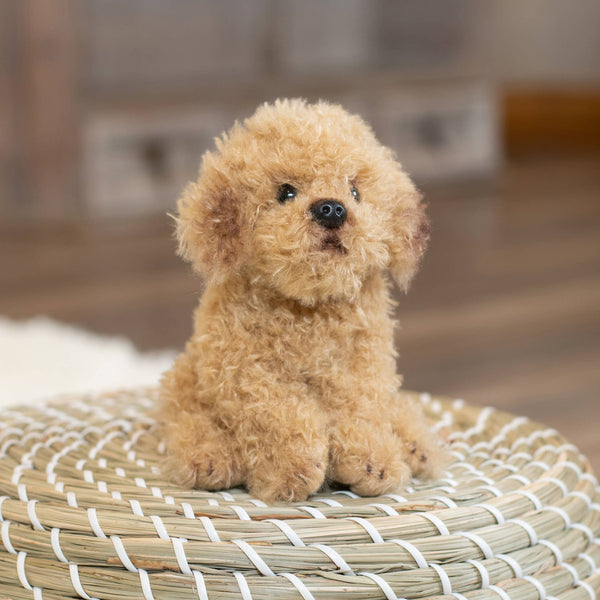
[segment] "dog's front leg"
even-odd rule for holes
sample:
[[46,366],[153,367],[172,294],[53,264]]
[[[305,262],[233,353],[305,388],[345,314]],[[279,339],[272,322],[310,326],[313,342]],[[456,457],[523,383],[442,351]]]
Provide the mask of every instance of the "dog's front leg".
[[430,431],[419,404],[408,395],[396,394],[389,406],[390,423],[395,434],[399,436],[403,443],[403,451],[406,460],[409,464],[414,475],[421,478],[435,478],[440,476],[449,461],[450,457],[440,437]]
[[324,481],[328,458],[328,444],[325,416],[311,399],[298,393],[292,384],[280,382],[269,382],[268,386],[254,386],[257,392],[242,398],[241,419],[236,435],[245,465],[247,488],[252,495],[265,501],[302,501],[320,488]]

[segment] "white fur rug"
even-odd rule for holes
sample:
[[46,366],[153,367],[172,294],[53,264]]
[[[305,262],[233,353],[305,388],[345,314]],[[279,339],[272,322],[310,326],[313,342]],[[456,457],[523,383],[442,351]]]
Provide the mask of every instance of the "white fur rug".
[[156,384],[162,372],[169,367],[175,356],[175,352],[171,350],[149,353],[139,353],[131,342],[125,338],[100,336],[72,326],[56,322],[44,317],[37,317],[27,321],[13,321],[0,317],[0,407],[37,401],[65,392],[84,392],[135,386]]

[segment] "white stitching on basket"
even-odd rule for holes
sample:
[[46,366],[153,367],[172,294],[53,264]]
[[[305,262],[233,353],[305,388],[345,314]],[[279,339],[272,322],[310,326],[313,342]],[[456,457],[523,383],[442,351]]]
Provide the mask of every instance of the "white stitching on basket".
[[192,571],[194,578],[195,582],[199,600],[209,600],[208,593],[204,579],[203,574],[196,570]]
[[392,507],[388,505],[380,503],[373,503],[368,506],[372,506],[377,508],[383,512],[388,516],[399,516],[399,513]]
[[489,416],[495,411],[492,407],[484,407],[479,414],[476,421],[475,425],[466,430],[462,432],[456,432],[450,435],[448,438],[451,442],[455,439],[467,439],[482,432]]
[[127,570],[132,572],[137,573],[138,569],[134,565],[127,553],[122,541],[119,536],[113,534],[110,538],[112,541],[116,552],[120,560],[123,565]]
[[25,569],[25,561],[27,554],[26,552],[19,552],[17,555],[16,567],[19,580],[23,587],[30,591],[34,590],[33,589],[28,580],[26,576]]
[[433,568],[437,573],[439,577],[442,588],[442,595],[452,595],[452,589],[451,582],[447,573],[441,566],[434,563],[430,563],[429,567]]
[[[430,496],[429,498],[438,502],[444,505],[448,508],[457,508],[457,505],[455,501],[450,498],[445,497],[441,496]],[[455,491],[449,493],[453,493],[457,490],[453,490]]]
[[597,567],[595,562],[590,555],[584,552],[578,554],[578,558],[580,558],[584,560],[590,565],[591,573],[595,571]]
[[398,503],[406,503],[409,501],[404,496],[397,494],[387,493],[389,494],[383,494],[382,497],[387,497],[397,502]]
[[69,562],[62,550],[59,537],[60,533],[60,529],[57,527],[51,528],[51,537],[50,535],[52,549],[55,555],[60,562],[67,563]]
[[70,576],[72,585],[75,590],[80,596],[86,600],[98,600],[97,598],[89,596],[85,591],[81,583],[79,574],[78,569],[78,565],[74,563],[70,563],[69,568]]
[[345,520],[350,520],[355,522],[359,524],[367,533],[371,539],[375,543],[384,543],[384,539],[374,525],[366,519],[359,517],[346,517]]
[[507,592],[498,586],[494,585],[490,585],[488,589],[492,590],[498,594],[502,600],[512,600],[510,596],[507,593]]
[[543,510],[543,504],[539,498],[533,493],[526,490],[521,490],[516,490],[510,493],[521,495],[525,497],[530,500],[533,504],[536,510]]
[[142,509],[141,505],[139,501],[135,499],[129,499],[129,503],[131,507],[133,514],[137,516],[145,516]]
[[88,520],[93,531],[96,536],[100,538],[107,538],[106,534],[105,534],[100,525],[97,516],[97,508],[88,508],[87,511]]
[[539,594],[539,600],[547,600],[547,593],[545,588],[541,582],[536,578],[528,575],[522,577],[522,579],[529,582],[535,586]]
[[195,519],[195,515],[192,507],[190,503],[186,502],[181,502],[181,506],[183,511],[184,516],[189,519]]
[[314,507],[308,506],[300,506],[296,508],[298,508],[303,510],[307,512],[312,516],[315,518],[320,519],[326,519],[325,515],[320,511]]
[[481,589],[485,589],[489,587],[490,583],[490,578],[489,573],[485,567],[481,562],[481,561],[471,559],[464,561],[474,566],[478,572],[480,577],[481,583]]
[[421,552],[411,543],[405,540],[393,539],[388,541],[391,543],[394,543],[400,546],[406,550],[412,557],[419,568],[428,568],[429,564],[428,563]]
[[152,591],[148,574],[145,570],[140,568],[138,572],[140,578],[140,582],[144,596],[145,600],[155,600]]
[[586,494],[580,491],[574,491],[568,492],[567,497],[568,497],[572,496],[577,497],[583,500],[586,504],[588,509],[590,509],[593,505],[593,503],[590,497]]
[[549,548],[554,555],[557,565],[563,563],[563,557],[562,553],[556,544],[548,540],[542,539],[537,542]]
[[[514,574],[515,578],[522,578],[523,574],[522,569],[520,565],[517,560],[508,555],[504,554],[497,554],[495,558],[499,559],[505,562],[512,570]],[[492,588],[491,584],[489,587]]]
[[490,491],[495,497],[500,497],[504,495],[496,486],[490,485],[486,485],[482,486],[479,486],[479,489],[482,489]]
[[4,520],[0,528],[0,533],[3,544],[9,553],[16,555],[17,553],[10,539],[10,535],[9,530],[11,523],[12,522],[8,520]]
[[27,512],[28,516],[33,528],[41,531],[45,531],[45,528],[41,524],[37,516],[35,507],[39,500],[29,500],[27,503]]
[[516,519],[511,519],[506,523],[513,523],[519,525],[527,534],[529,538],[530,542],[530,546],[533,546],[537,544],[538,538],[534,528],[529,524],[521,519],[515,518]]
[[451,535],[447,527],[443,521],[436,515],[432,513],[419,513],[419,516],[423,517],[429,521],[435,526],[438,531],[440,535]]
[[593,589],[591,585],[585,582],[579,582],[579,587],[581,587],[587,591],[589,595],[591,600],[596,600],[596,593],[594,589]]
[[574,586],[578,586],[580,582],[580,580],[579,575],[577,571],[571,564],[564,562],[560,565],[560,566],[564,568],[569,571],[569,572],[573,578],[573,584]]
[[555,506],[545,506],[543,510],[546,511],[551,511],[561,516],[565,523],[567,529],[571,528],[572,524],[571,520],[567,512],[563,509],[559,507]]
[[557,478],[555,477],[543,477],[537,480],[540,481],[548,481],[552,483],[561,489],[563,496],[566,496],[568,493],[568,489],[565,483]]
[[192,575],[192,572],[188,562],[186,554],[184,548],[184,543],[188,541],[183,538],[172,537],[171,540],[174,551],[179,568],[182,573],[188,575]]
[[292,527],[291,527],[284,521],[276,519],[266,519],[265,522],[269,522],[274,524],[288,539],[294,546],[305,547],[306,545]]
[[230,505],[229,508],[234,511],[237,516],[241,520],[251,521],[252,520],[245,509],[242,507],[238,505]]
[[329,506],[336,507],[342,507],[343,505],[339,502],[335,500],[328,498],[314,498],[312,499],[316,502],[321,502]]
[[318,544],[311,544],[310,547],[315,547],[322,551],[336,566],[343,573],[349,575],[355,575],[355,574],[348,564],[338,552],[329,546],[325,544]]
[[300,578],[295,575],[291,573],[281,573],[280,575],[284,577],[290,581],[295,588],[300,594],[304,600],[316,600],[312,594],[301,580]]
[[590,543],[594,543],[594,534],[592,530],[587,526],[581,523],[576,523],[571,525],[571,529],[577,529],[582,531],[588,538]]
[[[531,484],[531,480],[524,476],[520,474],[512,474],[504,479],[507,479],[505,480],[513,479],[523,484],[524,485],[529,485]],[[512,493],[516,493],[518,492],[514,492]]]
[[359,572],[358,574],[366,577],[372,580],[381,590],[384,594],[387,600],[398,600],[398,598],[389,584],[380,576],[376,574],[368,572]]
[[162,520],[160,516],[156,515],[150,516],[150,517],[158,535],[160,539],[167,540],[171,539]]
[[244,541],[239,539],[234,539],[230,541],[236,545],[246,556],[249,560],[262,575],[269,577],[275,577],[275,574],[254,548],[251,545]]
[[239,589],[243,600],[254,600],[251,593],[247,582],[243,574],[239,572],[234,572],[233,574],[238,584]]
[[360,498],[360,496],[350,490],[338,490],[331,493],[334,495],[345,495],[351,498],[356,499]]
[[261,500],[254,498],[248,498],[248,501],[258,507],[262,507],[267,508],[268,506],[266,503]]
[[210,518],[205,516],[200,516],[199,520],[203,525],[205,530],[208,537],[211,542],[217,542],[215,543],[222,542]]
[[18,483],[17,488],[18,495],[20,500],[25,503],[29,501],[26,485],[25,483]]
[[487,503],[482,503],[478,505],[481,508],[483,508],[492,514],[496,520],[497,524],[504,524],[505,520],[504,516],[500,510],[496,507]]
[[489,559],[494,558],[494,553],[489,544],[480,536],[471,532],[460,532],[458,535],[462,536],[468,539],[478,546],[479,549],[482,553],[485,559]]
[[555,467],[559,466],[563,466],[571,469],[574,470],[578,477],[580,479],[584,478],[584,475],[581,469],[577,464],[572,461],[567,460],[565,461],[559,461],[554,465]]

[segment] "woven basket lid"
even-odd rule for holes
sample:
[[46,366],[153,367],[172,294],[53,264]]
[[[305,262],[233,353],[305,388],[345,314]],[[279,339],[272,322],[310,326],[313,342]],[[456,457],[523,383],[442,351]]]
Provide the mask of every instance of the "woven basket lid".
[[345,490],[315,495],[304,503],[267,505],[239,489],[217,492],[184,490],[169,483],[159,473],[162,447],[152,414],[158,392],[146,389],[56,399],[48,405],[19,408],[0,413],[0,598],[148,600],[225,599],[376,599],[451,597],[471,600],[593,600],[600,589],[600,491],[586,459],[555,430],[490,408],[475,408],[460,401],[417,395],[434,427],[450,441],[454,459],[443,479],[435,482],[416,482],[402,493],[365,499]]

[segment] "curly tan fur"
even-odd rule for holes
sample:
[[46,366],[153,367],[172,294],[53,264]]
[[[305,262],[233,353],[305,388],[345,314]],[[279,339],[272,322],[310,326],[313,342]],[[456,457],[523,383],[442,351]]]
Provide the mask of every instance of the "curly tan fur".
[[[244,484],[254,496],[267,500],[301,501],[328,481],[336,481],[363,495],[379,495],[406,484],[412,475],[433,476],[442,464],[444,452],[426,427],[416,407],[401,401],[397,392],[402,380],[396,371],[389,285],[384,273],[388,270],[399,286],[406,290],[426,247],[429,230],[420,195],[387,148],[381,146],[363,120],[326,101],[311,105],[300,100],[282,100],[261,106],[252,117],[234,127],[217,142],[217,149],[204,154],[198,181],[189,185],[179,202],[178,235],[181,253],[206,280],[206,290],[195,313],[194,335],[162,382],[163,416],[166,423],[167,457],[165,471],[175,483],[214,490]],[[339,229],[326,229],[311,218],[310,205],[321,199],[335,199],[345,206],[348,218]],[[276,197],[282,184],[291,184],[299,191],[293,200],[280,204]],[[350,193],[353,186],[361,193],[359,201]]]

